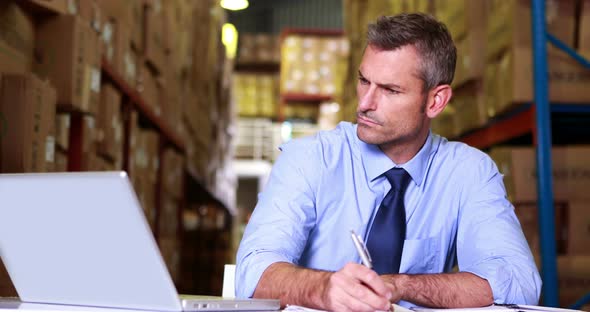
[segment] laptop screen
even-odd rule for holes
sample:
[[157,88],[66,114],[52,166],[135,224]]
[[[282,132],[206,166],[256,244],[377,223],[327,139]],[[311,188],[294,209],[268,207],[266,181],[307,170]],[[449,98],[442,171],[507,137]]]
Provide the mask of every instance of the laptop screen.
[[25,302],[47,303],[173,311],[181,311],[181,305],[175,288],[164,263],[138,200],[125,172],[109,172],[89,173],[60,173],[0,175],[0,254],[21,300]]

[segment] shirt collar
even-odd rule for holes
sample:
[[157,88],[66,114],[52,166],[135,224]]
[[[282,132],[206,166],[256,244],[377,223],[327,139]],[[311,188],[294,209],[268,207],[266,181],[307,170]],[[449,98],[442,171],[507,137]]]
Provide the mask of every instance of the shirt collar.
[[[410,175],[416,185],[421,186],[431,154],[435,152],[434,146],[439,145],[434,141],[440,138],[430,132],[425,143],[416,155],[409,161],[402,165],[397,165],[384,153],[380,149],[377,145],[365,143],[356,136],[361,151],[361,156],[369,181],[373,181],[387,171],[394,167],[400,167],[405,169]],[[357,125],[355,125],[354,130],[356,135]]]

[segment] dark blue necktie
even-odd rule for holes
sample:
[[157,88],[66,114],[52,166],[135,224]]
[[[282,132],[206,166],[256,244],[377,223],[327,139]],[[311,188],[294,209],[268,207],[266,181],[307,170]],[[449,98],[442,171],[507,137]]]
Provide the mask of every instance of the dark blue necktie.
[[402,168],[392,168],[384,174],[391,185],[391,189],[386,195],[381,204],[373,222],[368,238],[366,246],[371,256],[374,270],[379,274],[386,274],[399,273],[399,268],[401,260],[401,256],[406,232],[406,223],[404,201],[404,194],[410,180],[409,174]]

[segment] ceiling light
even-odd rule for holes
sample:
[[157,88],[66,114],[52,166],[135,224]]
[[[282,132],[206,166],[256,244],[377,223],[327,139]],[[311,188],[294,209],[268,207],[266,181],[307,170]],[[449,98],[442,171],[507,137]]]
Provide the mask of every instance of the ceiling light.
[[226,56],[230,59],[234,59],[236,54],[238,38],[238,33],[234,25],[230,23],[225,23],[222,27],[222,42],[226,48]]
[[248,0],[221,0],[220,3],[221,7],[225,9],[235,11],[245,9],[247,8],[249,4]]

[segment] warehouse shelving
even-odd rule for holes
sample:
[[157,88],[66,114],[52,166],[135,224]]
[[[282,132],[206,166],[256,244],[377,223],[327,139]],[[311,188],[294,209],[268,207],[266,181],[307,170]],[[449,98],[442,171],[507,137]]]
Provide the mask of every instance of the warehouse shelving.
[[321,102],[333,100],[331,95],[315,94],[293,93],[282,93],[281,96],[281,100],[285,102],[301,102],[306,103],[317,104]]
[[285,106],[289,105],[289,103],[301,103],[313,105],[319,105],[320,103],[333,100],[333,96],[329,95],[317,94],[293,93],[282,93],[280,97],[278,119],[280,122],[285,120],[284,112],[285,110]]
[[[590,105],[559,103],[549,103],[549,88],[547,50],[546,43],[547,41],[568,54],[581,64],[590,68],[590,63],[573,50],[546,31],[545,18],[545,0],[540,0],[532,0],[533,64],[534,102],[523,105],[503,115],[493,119],[485,126],[462,135],[457,139],[473,146],[483,149],[527,135],[532,135],[532,142],[536,147],[537,151],[536,155],[538,182],[537,186],[539,217],[539,230],[541,249],[541,267],[543,283],[543,304],[547,306],[558,306],[559,298],[558,288],[555,233],[555,220],[551,155],[552,137],[552,118],[564,113],[585,114],[590,113]],[[590,300],[590,293],[574,304],[571,308],[579,308]]]
[[179,134],[172,130],[169,125],[168,125],[148,106],[140,95],[134,90],[117,74],[115,72],[110,64],[104,58],[102,61],[102,74],[115,85],[123,94],[129,98],[129,102],[144,116],[156,127],[167,141],[171,143],[178,151],[183,152],[184,150],[184,143]]
[[[102,59],[102,71],[103,79],[111,82],[123,95],[124,100],[123,103],[124,116],[129,116],[132,109],[136,109],[144,119],[148,120],[151,125],[159,131],[161,137],[159,151],[161,157],[165,147],[171,146],[183,154],[185,150],[185,146],[180,134],[176,132],[161,118],[149,107],[139,93],[130,87],[127,82],[116,73],[108,62]],[[68,153],[68,171],[81,171],[82,145],[84,136],[83,117],[82,113],[72,112],[70,131],[70,147]],[[195,170],[191,170],[191,166],[186,166],[188,167],[185,171],[188,177],[187,190],[186,195],[188,200],[198,201],[208,203],[212,203],[225,209],[226,205],[212,194],[202,183]],[[124,156],[124,161],[123,168],[118,169],[128,170],[129,141],[129,136],[125,135],[123,152]],[[159,166],[157,183],[161,183],[163,174],[161,165]],[[125,127],[125,133],[129,133],[130,123],[130,118],[126,118]],[[158,205],[156,205],[156,217],[159,213],[159,200],[156,198]],[[158,222],[155,223],[155,232],[158,233]],[[161,189],[158,185],[156,189]]]
[[281,39],[289,35],[306,35],[310,36],[329,37],[335,37],[344,35],[343,31],[339,29],[326,29],[304,28],[285,28],[281,33]]
[[[537,140],[536,117],[535,119],[536,109],[536,104],[527,103],[490,120],[485,126],[460,135],[457,139],[458,140],[480,149],[487,149],[495,145],[499,144],[524,136],[531,135],[531,143],[536,144]],[[590,105],[570,104],[560,104],[553,103],[549,107],[552,117],[552,121],[559,122],[563,119],[563,123],[568,123],[567,114],[590,114]]]
[[[281,122],[285,120],[284,114],[285,106],[292,102],[300,103],[304,103],[312,105],[319,105],[320,103],[333,100],[334,96],[326,94],[315,94],[296,92],[281,92],[280,97],[279,114],[278,118]],[[324,37],[331,38],[344,36],[344,31],[337,29],[325,29],[303,28],[285,28],[281,33],[281,44],[287,36],[295,35],[302,36]]]
[[278,73],[280,69],[280,62],[237,62],[234,67],[235,72],[241,72],[262,73]]

